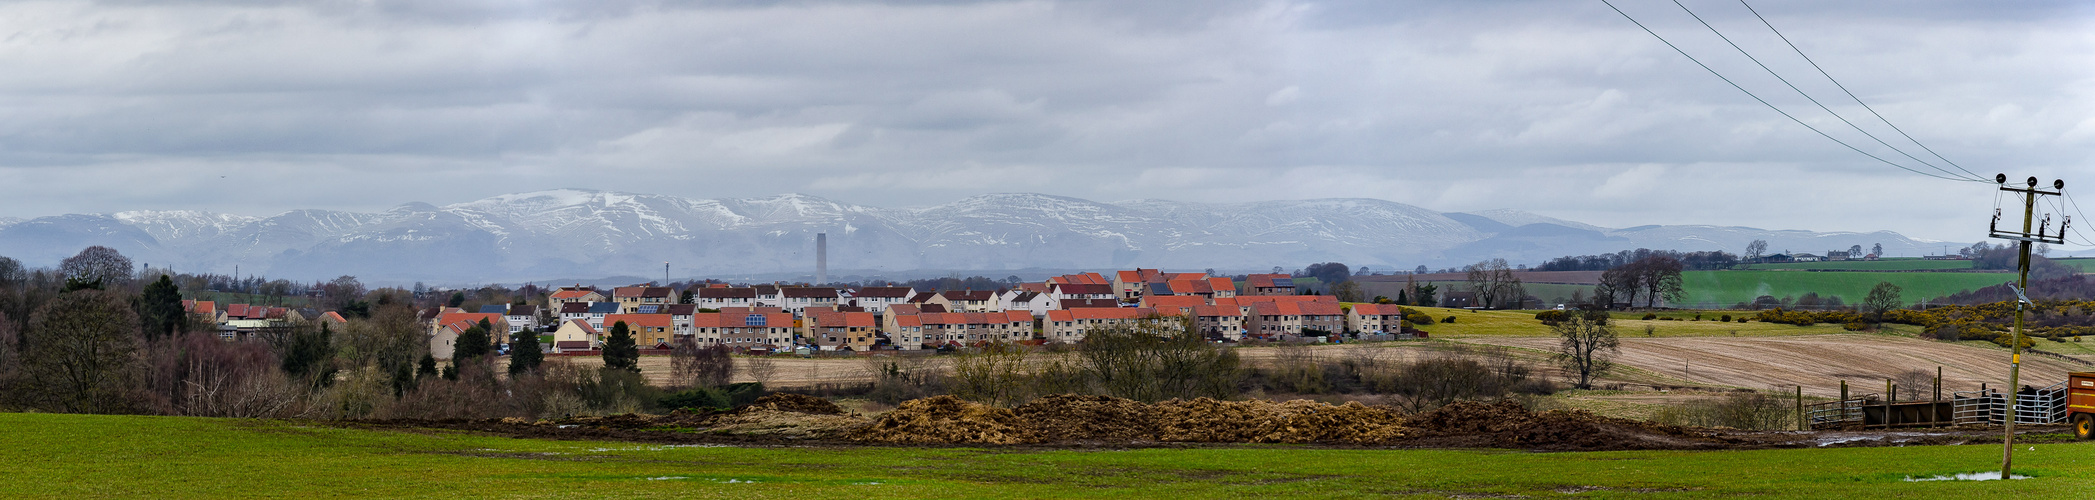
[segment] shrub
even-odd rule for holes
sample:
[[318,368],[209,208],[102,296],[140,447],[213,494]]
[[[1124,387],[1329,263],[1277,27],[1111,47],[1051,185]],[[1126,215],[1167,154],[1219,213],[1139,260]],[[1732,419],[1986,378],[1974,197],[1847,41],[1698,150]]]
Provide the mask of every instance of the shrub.
[[1728,314],[1721,315],[1720,321],[1725,322],[1732,322],[1732,316]]
[[1849,322],[1842,325],[1845,331],[1863,331],[1868,329],[1869,325],[1862,322]]
[[1741,323],[1746,323],[1749,319],[1745,317],[1740,317],[1736,319],[1736,322]]
[[1451,315],[1442,319],[1440,323],[1456,323],[1456,317]]
[[1557,322],[1568,319],[1569,314],[1561,310],[1544,310],[1535,314],[1535,319],[1539,320],[1546,325],[1553,325]]
[[1647,313],[1640,319],[1649,321],[1650,320],[1654,320],[1659,317],[1654,313]]

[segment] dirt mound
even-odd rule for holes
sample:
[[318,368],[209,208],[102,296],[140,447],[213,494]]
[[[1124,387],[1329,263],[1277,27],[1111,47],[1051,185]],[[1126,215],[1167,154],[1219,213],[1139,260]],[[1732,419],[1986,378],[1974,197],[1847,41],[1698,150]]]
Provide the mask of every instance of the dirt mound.
[[842,439],[848,437],[854,430],[867,426],[868,419],[855,415],[817,414],[806,412],[773,410],[760,408],[721,415],[713,420],[708,432],[717,434],[751,436],[766,436],[797,440],[814,439]]
[[745,406],[737,409],[736,414],[755,411],[777,411],[801,413],[815,415],[841,415],[846,413],[842,408],[823,398],[793,393],[777,393],[764,396]]
[[1040,441],[1037,435],[1010,410],[967,401],[948,395],[906,401],[873,423],[853,433],[854,438],[861,441],[918,444],[1026,444]]
[[1090,441],[1121,441],[1154,440],[1157,427],[1151,406],[1132,400],[1103,396],[1089,396],[1067,394],[1042,397],[1013,409],[1012,413],[1022,421],[1032,433],[1049,442]]
[[1454,403],[1415,416],[1407,421],[1415,434],[1436,445],[1575,451],[1640,449],[1701,449],[1735,444],[1714,436],[1684,428],[1631,420],[1602,417],[1582,410],[1553,410],[1539,413],[1529,411],[1516,402],[1504,401],[1489,403],[1464,401]]
[[1394,441],[1402,436],[1403,417],[1389,410],[1364,406],[1356,402],[1336,406],[1304,400],[1297,400],[1280,403],[1260,400],[1228,401],[1201,398],[1189,401],[1173,400],[1154,405],[1154,415],[1159,425],[1158,438],[1164,441],[1264,443],[1329,443],[1374,444]]

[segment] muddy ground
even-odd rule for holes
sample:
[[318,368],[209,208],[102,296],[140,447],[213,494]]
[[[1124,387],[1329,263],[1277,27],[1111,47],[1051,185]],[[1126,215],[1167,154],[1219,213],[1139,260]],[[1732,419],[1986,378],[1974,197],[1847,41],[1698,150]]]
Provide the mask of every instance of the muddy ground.
[[[596,440],[743,446],[942,446],[1046,448],[1190,447],[1264,443],[1284,443],[1339,448],[1488,448],[1542,451],[1664,450],[1718,450],[1998,443],[2000,429],[1983,427],[1892,430],[1805,431],[1754,431],[1670,426],[1641,421],[1603,417],[1579,410],[1530,411],[1513,402],[1461,402],[1414,415],[1356,403],[1334,405],[1305,401],[1219,401],[1204,399],[1148,404],[1103,396],[1051,396],[1014,408],[996,408],[946,396],[910,401],[876,418],[849,412],[823,399],[793,394],[775,394],[733,411],[680,411],[667,415],[626,415],[530,421],[525,419],[351,421],[341,425],[360,427],[457,430],[530,439]],[[2020,426],[2021,434],[2053,434],[2067,431],[2063,426]]]

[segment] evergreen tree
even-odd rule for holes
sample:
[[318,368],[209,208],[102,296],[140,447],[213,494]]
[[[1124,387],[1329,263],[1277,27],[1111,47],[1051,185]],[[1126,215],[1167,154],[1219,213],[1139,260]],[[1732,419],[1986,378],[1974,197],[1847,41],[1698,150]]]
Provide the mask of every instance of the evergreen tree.
[[[294,333],[290,346],[286,349],[282,363],[283,370],[294,376],[305,377],[317,374],[327,374],[333,370],[326,370],[326,360],[332,356],[331,327],[323,321],[318,332],[302,332]],[[323,381],[328,377],[322,376],[317,378]]]
[[148,338],[171,335],[181,329],[186,318],[178,288],[167,275],[162,275],[158,280],[145,286],[139,300],[139,312],[143,328]]
[[481,325],[475,325],[462,332],[457,338],[453,356],[454,364],[462,363],[467,360],[488,354],[491,349],[489,330]]
[[621,321],[614,324],[611,328],[602,353],[606,369],[625,370],[637,373],[639,369],[637,363],[639,355],[637,346],[628,326]]
[[510,344],[511,352],[509,371],[511,375],[534,371],[538,368],[542,361],[543,357],[538,337],[530,332],[526,331],[515,336]]
[[418,367],[415,373],[417,379],[425,379],[429,377],[438,376],[439,374],[435,359],[432,355],[426,353],[421,359]]
[[466,296],[461,292],[454,292],[448,301],[446,306],[453,307],[461,307],[466,300]]

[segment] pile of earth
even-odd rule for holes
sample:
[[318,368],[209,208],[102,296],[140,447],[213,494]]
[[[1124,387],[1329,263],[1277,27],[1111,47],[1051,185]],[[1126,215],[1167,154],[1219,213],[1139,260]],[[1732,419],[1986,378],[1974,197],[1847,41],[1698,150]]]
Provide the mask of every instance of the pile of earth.
[[1736,447],[1750,443],[1708,431],[1634,420],[1604,417],[1582,410],[1530,411],[1514,401],[1502,400],[1495,402],[1456,402],[1414,416],[1407,421],[1414,446],[1447,447],[1478,447],[1565,451],[1621,450],[1631,449],[1703,449]]
[[1340,406],[1308,401],[1221,401],[1205,398],[1146,404],[1131,400],[1100,396],[1059,395],[1040,398],[1010,410],[945,396],[908,401],[852,435],[857,441],[906,444],[993,444],[1195,442],[1210,443],[1271,443],[1390,444],[1403,437],[1403,416],[1393,411],[1350,402]]

